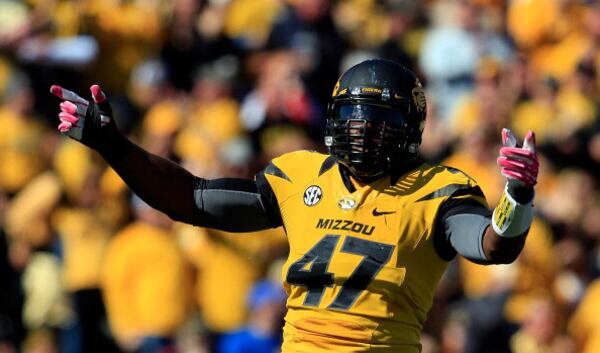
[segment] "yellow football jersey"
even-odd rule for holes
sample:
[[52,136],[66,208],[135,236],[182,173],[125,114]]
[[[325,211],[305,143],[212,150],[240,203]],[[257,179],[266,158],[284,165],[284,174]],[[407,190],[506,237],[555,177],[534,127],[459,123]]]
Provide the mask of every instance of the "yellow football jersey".
[[470,198],[487,205],[474,180],[456,169],[424,164],[402,176],[391,186],[389,176],[350,192],[333,157],[313,152],[300,151],[287,154],[275,159],[264,171],[265,177],[276,197],[290,247],[289,257],[283,268],[282,277],[288,296],[282,353],[355,352],[382,352],[411,353],[420,351],[420,332],[432,303],[435,289],[448,263],[437,254],[433,244],[434,225],[439,206],[451,196],[455,198]]

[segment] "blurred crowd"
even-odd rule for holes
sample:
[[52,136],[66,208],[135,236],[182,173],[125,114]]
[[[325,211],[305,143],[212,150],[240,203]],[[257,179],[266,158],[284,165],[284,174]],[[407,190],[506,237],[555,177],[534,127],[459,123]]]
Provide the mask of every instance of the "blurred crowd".
[[425,82],[429,110],[421,153],[429,160],[462,169],[479,182],[491,207],[497,202],[505,182],[495,166],[501,127],[510,127],[521,139],[528,129],[535,130],[542,164],[535,200],[536,216],[523,253],[513,265],[479,266],[460,259],[453,261],[441,284],[423,334],[423,353],[600,353],[600,172],[600,36],[600,1],[581,0],[0,0],[0,353],[184,352],[189,353],[277,352],[285,300],[280,284],[280,266],[288,248],[281,228],[241,235],[177,224],[136,198],[96,153],[57,133],[58,101],[47,92],[51,84],[59,84],[87,97],[91,83],[99,83],[110,97],[119,128],[147,150],[178,162],[200,177],[253,177],[271,158],[296,149],[323,150],[323,127],[328,98],[339,73],[366,58],[380,57],[396,60],[414,69]]

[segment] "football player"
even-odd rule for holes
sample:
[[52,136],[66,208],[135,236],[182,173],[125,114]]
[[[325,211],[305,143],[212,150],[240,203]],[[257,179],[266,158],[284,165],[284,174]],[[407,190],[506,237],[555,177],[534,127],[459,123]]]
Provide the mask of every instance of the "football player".
[[91,86],[91,102],[61,87],[53,86],[50,92],[62,99],[59,130],[99,152],[138,196],[176,220],[204,227],[246,232],[284,225],[291,251],[282,271],[284,285],[288,295],[282,352],[386,352],[415,353],[420,351],[420,331],[431,306],[435,289],[449,262],[457,253],[475,262],[485,264],[509,263],[514,261],[523,247],[532,219],[532,205],[538,169],[533,132],[529,132],[521,147],[508,129],[502,132],[503,143],[497,161],[507,181],[501,201],[491,213],[477,183],[466,174],[456,169],[426,163],[418,155],[426,114],[425,96],[419,79],[408,69],[394,62],[379,59],[364,61],[345,72],[335,86],[328,109],[325,139],[329,154],[299,151],[277,157],[252,180],[226,179],[207,180],[193,175],[178,165],[148,153],[125,138],[116,128],[106,97],[97,85]]

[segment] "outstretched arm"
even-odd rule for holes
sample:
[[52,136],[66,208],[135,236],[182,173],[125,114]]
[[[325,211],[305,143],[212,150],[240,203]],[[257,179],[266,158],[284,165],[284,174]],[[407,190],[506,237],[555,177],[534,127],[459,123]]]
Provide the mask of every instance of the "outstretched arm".
[[436,250],[442,258],[449,260],[457,253],[474,262],[485,264],[503,264],[513,262],[523,249],[528,231],[532,221],[532,205],[534,193],[533,187],[536,182],[538,170],[538,164],[533,133],[528,133],[522,148],[516,146],[516,140],[506,128],[503,132],[503,140],[504,146],[500,151],[498,161],[502,174],[507,177],[507,181],[502,198],[492,214],[488,209],[478,202],[467,199],[449,199],[442,206],[438,215],[435,239]]
[[198,182],[193,175],[175,163],[147,152],[130,141],[118,131],[114,122],[111,108],[105,95],[97,84],[90,88],[93,101],[90,102],[74,93],[59,86],[51,86],[51,93],[64,101],[60,105],[61,111],[59,115],[60,122],[58,129],[70,137],[99,152],[132,190],[141,198],[151,206],[165,213],[175,220],[190,223],[194,220],[194,190]]
[[70,91],[58,86],[51,86],[51,93],[63,100],[59,115],[60,123],[58,128],[61,132],[99,152],[132,190],[149,205],[163,212],[176,221],[231,231],[251,231],[278,226],[277,222],[268,212],[258,188],[253,180],[239,179],[228,179],[206,180],[193,175],[177,164],[148,152],[131,142],[119,132],[112,117],[112,111],[105,95],[97,84],[90,88],[92,97],[91,102]]

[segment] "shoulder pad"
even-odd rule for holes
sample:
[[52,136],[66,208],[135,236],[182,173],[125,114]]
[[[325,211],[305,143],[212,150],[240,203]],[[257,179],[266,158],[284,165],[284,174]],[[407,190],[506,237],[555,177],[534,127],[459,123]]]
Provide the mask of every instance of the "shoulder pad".
[[272,160],[264,170],[265,174],[275,176],[295,183],[316,178],[334,165],[335,160],[331,161],[332,157],[313,151],[302,150],[285,154]]

